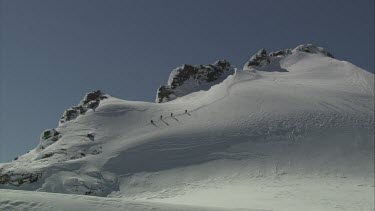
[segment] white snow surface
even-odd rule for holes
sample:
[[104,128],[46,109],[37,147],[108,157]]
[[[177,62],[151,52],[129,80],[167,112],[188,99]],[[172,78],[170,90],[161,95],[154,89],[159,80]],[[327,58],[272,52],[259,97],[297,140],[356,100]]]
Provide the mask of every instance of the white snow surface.
[[[347,62],[334,59],[321,54],[311,54],[294,50],[292,54],[278,59],[277,64],[267,68],[283,68],[289,72],[265,72],[252,69],[236,72],[225,80],[206,91],[195,92],[172,101],[160,104],[155,103],[126,101],[111,97],[102,101],[95,111],[91,110],[71,121],[61,124],[56,130],[62,134],[60,139],[42,151],[33,150],[11,163],[0,164],[1,172],[41,172],[43,176],[36,182],[19,186],[0,185],[4,189],[15,189],[74,194],[87,194],[107,197],[82,196],[33,192],[0,190],[0,210],[17,206],[40,206],[37,210],[49,210],[50,203],[41,201],[44,196],[59,203],[79,203],[80,210],[99,209],[94,206],[107,206],[105,210],[118,210],[125,207],[131,210],[147,210],[150,206],[158,210],[200,210],[188,206],[209,207],[214,210],[220,208],[227,210],[239,208],[266,210],[374,210],[374,75]],[[94,134],[94,140],[87,139],[87,134]],[[44,155],[49,153],[49,157],[41,159]]]
[[[187,211],[195,210],[193,211],[223,211],[228,209],[218,208],[194,206],[180,205],[160,203],[139,201],[131,201],[120,198],[112,198],[87,196],[68,194],[63,194],[25,191],[0,189],[0,210],[9,211],[38,211],[42,210],[59,211],[104,211],[110,210],[115,211]],[[262,210],[238,209],[230,209],[228,210],[237,211],[260,211]]]

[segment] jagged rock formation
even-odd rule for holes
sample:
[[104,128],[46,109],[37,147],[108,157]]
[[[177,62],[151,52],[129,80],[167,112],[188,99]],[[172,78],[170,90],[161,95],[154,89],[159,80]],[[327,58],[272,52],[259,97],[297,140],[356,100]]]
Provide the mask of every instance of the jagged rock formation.
[[334,56],[329,52],[324,49],[325,48],[320,47],[310,44],[303,44],[305,45],[300,45],[295,48],[294,50],[296,50],[308,53],[317,54],[322,54],[329,57],[334,58]]
[[333,58],[334,58],[332,54],[325,50],[324,48],[315,46],[316,45],[308,44],[303,44],[305,45],[300,45],[298,46],[294,49],[288,49],[276,51],[271,53],[267,55],[267,53],[265,49],[263,49],[259,50],[256,54],[251,57],[248,62],[244,65],[243,69],[246,70],[254,69],[262,71],[275,72],[287,72],[287,70],[283,69],[280,65],[280,59],[287,56],[292,54],[293,51],[298,51],[306,53],[317,54],[319,54]]
[[86,111],[90,109],[94,109],[99,105],[100,101],[107,98],[107,96],[99,90],[96,91],[88,92],[78,106],[74,106],[64,111],[63,116],[62,116],[59,123],[63,123],[72,120],[76,118],[81,114],[85,114]]
[[[157,103],[164,103],[194,92],[201,90],[208,90],[211,86],[221,82],[234,72],[234,67],[228,62],[224,60],[220,60],[213,64],[195,66],[186,64],[176,68],[171,73],[167,85],[160,86],[157,91],[156,100]],[[288,72],[287,70],[281,67],[280,60],[287,56],[292,54],[293,51],[315,54],[319,54],[333,58],[333,55],[321,47],[318,47],[311,44],[304,44],[292,49],[279,50],[268,54],[267,53],[266,49],[261,49],[247,61],[243,68],[245,70],[255,70],[273,72]],[[78,109],[71,109],[66,111],[67,119],[74,118],[79,114]]]
[[[63,115],[60,120],[60,124],[70,121],[76,118],[80,115],[84,114],[90,109],[96,110],[94,109],[99,106],[100,101],[109,97],[100,90],[92,91],[93,92],[86,93],[82,101],[76,106],[74,106],[64,111]],[[51,145],[58,140],[61,136],[60,132],[55,129],[46,129],[42,134],[40,138],[40,143],[36,149],[42,150]],[[40,160],[45,158],[54,155],[50,153],[48,154],[44,154],[40,156]],[[86,134],[87,138],[94,141],[94,134]],[[81,156],[84,156],[83,153],[80,153]]]
[[292,49],[284,49],[286,50],[281,50],[273,52],[272,51],[269,55],[269,57],[271,57],[286,56],[292,54]]
[[39,173],[16,173],[10,172],[2,174],[1,170],[0,173],[0,184],[6,184],[18,187],[19,186],[23,184],[28,184],[36,182],[41,176],[41,174]]
[[270,59],[265,49],[260,49],[256,54],[252,56],[248,62],[248,66],[264,66],[270,63]]
[[196,66],[185,64],[177,68],[172,71],[169,77],[168,84],[159,87],[155,102],[160,103],[167,102],[196,91],[203,90],[207,90],[213,85],[220,83],[230,75],[234,73],[234,68],[228,61],[224,60],[220,60],[212,64],[204,65],[200,65]]
[[284,57],[290,54],[292,54],[291,53],[290,49],[283,50],[274,52],[272,52],[268,55],[267,56],[267,51],[265,49],[261,49],[254,55],[250,58],[248,62],[246,62],[243,68],[243,70],[254,70],[254,69],[262,71],[275,72],[288,72],[287,70],[282,68],[280,65],[280,58]]

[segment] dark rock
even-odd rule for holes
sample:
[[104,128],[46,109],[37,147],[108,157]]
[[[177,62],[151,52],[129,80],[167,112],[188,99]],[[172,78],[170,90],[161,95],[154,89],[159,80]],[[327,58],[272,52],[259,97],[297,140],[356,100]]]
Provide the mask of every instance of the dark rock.
[[94,134],[90,133],[91,134],[87,134],[87,136],[90,140],[94,141],[95,137]]
[[15,186],[19,186],[26,183],[33,183],[37,181],[41,176],[41,174],[39,173],[17,173],[9,172],[7,173],[0,173],[0,184],[6,184]]
[[65,111],[63,115],[60,120],[60,123],[62,123],[73,120],[79,116],[79,115],[84,114],[88,111],[87,110],[91,109],[95,110],[99,105],[101,100],[108,98],[102,91],[98,90],[97,91],[93,91],[86,94],[81,102],[77,106],[73,106]]
[[174,89],[168,86],[160,86],[158,90],[157,91],[157,103],[167,102],[176,98],[173,91],[171,90]]
[[334,58],[332,54],[324,49],[325,48],[320,47],[310,44],[306,44],[295,47],[295,50],[307,53],[316,54],[322,54],[329,57]]
[[93,100],[87,103],[87,108],[94,109],[97,107],[98,107],[100,101],[98,100]]
[[10,180],[10,176],[7,174],[0,174],[0,184],[5,184],[9,182]]
[[192,77],[196,78],[197,76],[198,68],[195,67],[191,65],[185,64],[184,65],[176,69],[178,72],[173,78],[170,85],[173,89],[183,84],[183,82],[187,80],[191,77]]
[[54,136],[59,136],[57,135],[61,134],[54,129],[49,129],[45,130],[42,134],[41,138],[45,140],[46,139],[50,138]]
[[81,114],[85,114],[85,112],[89,109],[86,107],[81,106],[83,105],[79,105],[77,106],[73,106],[70,108],[76,111],[78,115]]
[[269,57],[286,56],[289,55],[293,52],[292,51],[291,49],[287,49],[283,50],[272,52],[269,54]]
[[54,129],[47,129],[41,134],[40,138],[40,142],[38,146],[38,149],[42,149],[42,150],[56,142],[61,136],[61,134],[57,131]]
[[63,117],[61,118],[60,122],[64,122],[69,121],[76,118],[79,114],[79,110],[73,109],[75,108],[71,108],[64,111],[66,112],[63,113]]
[[213,64],[205,65],[198,65],[196,66],[185,64],[177,68],[172,71],[169,77],[168,84],[159,87],[157,91],[156,100],[157,103],[167,102],[196,91],[209,89],[211,86],[221,82],[225,79],[230,75],[234,73],[234,69],[228,61],[224,60],[220,60]]
[[329,57],[334,58],[334,57],[330,52],[326,52],[326,55]]
[[43,154],[41,157],[41,159],[43,159],[51,157],[55,154],[53,153],[45,153],[47,154]]
[[247,64],[248,67],[253,66],[264,66],[270,63],[270,60],[265,49],[260,49],[256,54],[251,57]]
[[280,66],[280,62],[281,56],[286,56],[292,53],[293,52],[289,49],[273,52],[268,55],[265,49],[260,49],[256,54],[252,56],[248,62],[244,65],[243,69],[245,70],[249,70],[254,71],[254,70],[258,71],[275,72],[288,72],[288,71]]
[[81,105],[86,105],[92,101],[101,101],[99,100],[105,99],[107,98],[101,90],[96,90],[98,91],[93,91],[88,93],[83,97],[85,98],[81,101]]

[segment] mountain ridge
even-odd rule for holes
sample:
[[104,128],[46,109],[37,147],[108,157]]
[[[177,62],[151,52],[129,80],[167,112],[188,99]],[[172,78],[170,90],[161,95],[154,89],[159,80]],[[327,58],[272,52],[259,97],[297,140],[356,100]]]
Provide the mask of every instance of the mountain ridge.
[[[332,182],[331,178],[347,178],[355,184],[365,184],[358,192],[368,201],[362,206],[373,207],[368,192],[373,184],[374,169],[372,164],[374,147],[373,138],[374,75],[347,62],[339,61],[324,53],[294,49],[285,53],[263,53],[253,58],[265,61],[270,57],[270,63],[254,62],[242,70],[235,69],[222,81],[212,84],[208,90],[197,90],[163,103],[138,102],[121,100],[99,91],[88,94],[80,104],[82,108],[74,107],[79,114],[67,121],[62,121],[57,128],[48,130],[41,135],[41,146],[20,157],[14,162],[0,165],[0,188],[20,189],[85,195],[126,197],[130,199],[195,204],[207,190],[216,200],[210,200],[212,206],[234,208],[232,203],[225,204],[221,197],[228,197],[233,200],[242,199],[239,193],[256,194],[249,189],[230,189],[241,183],[257,189],[257,185],[248,182],[260,180],[260,184],[276,183],[279,179],[289,183],[291,178],[310,183],[309,177]],[[359,202],[344,196],[345,200],[331,198],[336,203]],[[342,188],[341,192],[351,192],[352,182],[348,186],[331,183]],[[256,209],[277,209],[277,207],[261,205]],[[241,207],[247,208],[246,200],[240,200]],[[223,192],[214,192],[222,183]],[[304,185],[295,185],[299,192]],[[322,197],[334,197],[323,194]],[[334,206],[326,209],[334,210]],[[270,188],[266,190],[280,190]]]

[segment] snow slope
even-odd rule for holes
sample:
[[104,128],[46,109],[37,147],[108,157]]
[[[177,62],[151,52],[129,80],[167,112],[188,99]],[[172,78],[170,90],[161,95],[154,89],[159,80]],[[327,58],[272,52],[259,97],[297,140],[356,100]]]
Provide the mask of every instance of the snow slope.
[[[61,136],[56,142],[42,150],[34,149],[10,164],[0,164],[0,175],[12,175],[6,180],[14,182],[0,184],[0,188],[46,191],[50,192],[118,197],[128,200],[200,206],[220,207],[225,209],[242,208],[273,210],[374,210],[374,75],[347,62],[339,61],[321,53],[309,53],[294,49],[290,54],[273,57],[267,67],[250,67],[243,71],[238,70],[221,83],[214,86],[208,91],[199,91],[162,104],[121,100],[110,96],[102,101],[95,110],[90,110],[71,121],[63,122],[56,130]],[[37,175],[37,181],[28,183],[29,174]],[[283,72],[273,71],[272,68],[283,68]]]
[[[36,192],[11,190],[0,190],[0,210],[13,211],[27,210],[28,211],[35,211],[46,210],[63,211],[67,210],[72,211],[112,210],[125,211],[146,211],[150,210],[155,211],[189,211],[193,210],[200,211],[215,211],[226,210],[228,209],[216,208],[211,208],[195,206],[173,205],[167,204],[125,200],[121,198],[109,198],[77,195]],[[233,209],[233,211],[256,211],[258,210],[240,209]]]

